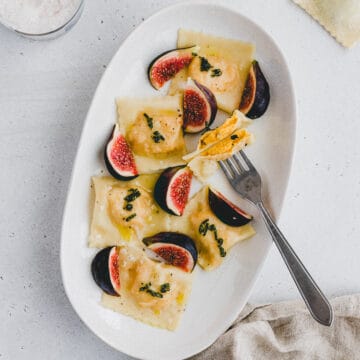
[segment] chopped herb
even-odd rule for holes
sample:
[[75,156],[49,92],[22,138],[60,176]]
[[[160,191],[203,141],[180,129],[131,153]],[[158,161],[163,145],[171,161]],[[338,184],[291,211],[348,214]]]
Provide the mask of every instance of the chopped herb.
[[136,218],[136,213],[132,214],[124,219],[126,220],[124,221],[128,222],[134,218],[135,216]]
[[133,205],[130,203],[128,203],[122,208],[128,211],[131,211],[133,209]]
[[146,290],[147,293],[154,297],[163,298],[163,295],[159,292],[157,292],[149,288],[149,289]]
[[170,285],[169,283],[165,283],[160,286],[160,290],[159,292],[152,289],[151,288],[151,282],[144,284],[139,288],[139,291],[144,291],[154,297],[161,298],[163,298],[163,293],[170,291]]
[[139,288],[139,291],[146,291],[151,286],[151,282],[150,282],[148,283],[147,283]]
[[190,53],[192,54],[192,56],[196,57],[198,54],[195,52]]
[[139,288],[139,291],[144,291],[150,294],[151,296],[156,297],[162,298],[164,296],[161,293],[157,292],[156,292],[150,288],[151,284],[151,282],[145,284]]
[[216,68],[217,69],[212,69],[211,77],[217,77],[222,75],[222,71],[220,69]]
[[124,200],[127,202],[132,202],[141,195],[140,191],[139,190],[135,188],[132,188],[128,190],[128,195],[125,196]]
[[208,230],[209,224],[209,219],[205,219],[207,220],[202,221],[199,227],[199,233],[204,236],[205,236]]
[[223,257],[227,256],[226,255],[226,252],[224,248],[223,247],[219,247],[220,252],[220,256]]
[[153,118],[152,118],[147,114],[145,113],[143,114],[147,122],[148,127],[151,129],[153,129]]
[[214,224],[210,224],[208,228],[210,231],[216,231],[216,228]]
[[169,283],[165,283],[161,285],[160,288],[160,292],[163,293],[170,291],[170,285]]
[[152,135],[152,138],[155,143],[159,143],[160,141],[164,141],[165,139],[163,135],[158,131],[154,131]]
[[209,63],[207,59],[203,57],[200,57],[200,71],[209,71],[213,66]]
[[238,138],[238,135],[234,134],[232,136],[231,134],[231,139],[234,140]]
[[226,256],[226,252],[222,245],[223,245],[224,241],[223,239],[218,237],[217,229],[216,228],[215,224],[211,224],[209,223],[209,219],[204,219],[206,220],[202,221],[199,227],[199,233],[204,236],[206,236],[207,232],[209,231],[213,232],[215,241],[216,241],[220,254],[221,257],[225,257]]
[[[130,203],[132,202],[141,195],[140,191],[139,190],[135,188],[132,188],[128,190],[128,193],[124,198],[125,203],[123,209],[127,211],[131,211],[133,209],[133,205]],[[127,222],[128,222],[133,219],[136,215],[136,213],[135,213],[125,218],[122,218]]]

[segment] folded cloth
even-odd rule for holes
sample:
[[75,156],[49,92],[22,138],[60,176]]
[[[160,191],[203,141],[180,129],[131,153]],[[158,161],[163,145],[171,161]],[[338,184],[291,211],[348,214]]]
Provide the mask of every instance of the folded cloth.
[[246,305],[235,323],[210,347],[192,358],[192,360],[262,360],[266,359],[277,360],[310,360],[314,359],[339,360],[345,360],[360,359],[360,294],[335,298],[331,301],[334,312],[334,321],[330,328],[316,322],[311,316],[302,301],[292,301],[260,306]]

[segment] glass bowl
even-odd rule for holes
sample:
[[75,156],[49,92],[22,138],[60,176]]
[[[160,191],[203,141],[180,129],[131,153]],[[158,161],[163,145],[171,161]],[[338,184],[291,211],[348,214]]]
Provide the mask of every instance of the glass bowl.
[[22,36],[36,40],[48,40],[56,38],[64,34],[70,30],[78,21],[81,16],[84,6],[84,1],[86,0],[81,0],[78,7],[70,18],[64,23],[58,27],[50,31],[41,33],[29,33],[21,31],[17,29],[9,24],[7,24],[6,20],[0,18],[0,23],[9,29]]

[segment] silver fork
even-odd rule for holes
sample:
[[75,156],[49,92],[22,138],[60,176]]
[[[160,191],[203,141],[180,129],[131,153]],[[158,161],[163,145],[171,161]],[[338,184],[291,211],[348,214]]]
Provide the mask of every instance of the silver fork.
[[264,206],[261,195],[261,177],[253,165],[242,150],[225,161],[220,161],[220,165],[232,187],[243,197],[257,206],[268,229],[294,281],[313,318],[320,323],[327,326],[331,325],[333,318],[332,308],[327,299],[304,266],[279,229],[272,218],[269,212]]

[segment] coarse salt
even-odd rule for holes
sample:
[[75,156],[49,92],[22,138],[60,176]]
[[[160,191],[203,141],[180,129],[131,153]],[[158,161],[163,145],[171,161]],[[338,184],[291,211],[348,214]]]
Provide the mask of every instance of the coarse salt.
[[60,28],[68,22],[72,18],[79,8],[83,0],[0,0],[0,21],[5,25],[17,31],[27,34],[32,34],[36,35],[45,34]]

